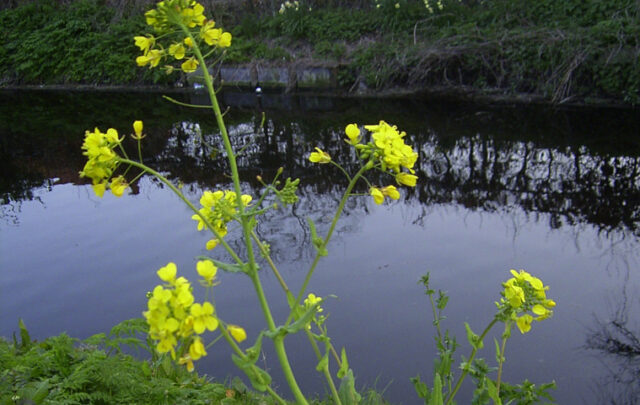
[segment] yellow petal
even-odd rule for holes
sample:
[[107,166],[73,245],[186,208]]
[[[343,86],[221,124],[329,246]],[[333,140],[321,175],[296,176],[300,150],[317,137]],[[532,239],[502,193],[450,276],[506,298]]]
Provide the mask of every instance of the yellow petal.
[[229,325],[227,329],[228,329],[228,331],[233,337],[237,342],[241,342],[245,340],[247,336],[245,330],[242,328],[238,326],[233,325]]

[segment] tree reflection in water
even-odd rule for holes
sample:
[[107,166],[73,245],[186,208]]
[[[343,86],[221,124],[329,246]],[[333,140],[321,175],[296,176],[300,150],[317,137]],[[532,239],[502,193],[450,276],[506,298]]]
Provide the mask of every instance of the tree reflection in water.
[[594,318],[595,326],[592,326],[588,332],[585,348],[590,351],[595,351],[605,356],[599,356],[603,367],[608,373],[608,378],[595,382],[595,393],[598,397],[599,403],[618,405],[636,405],[640,399],[640,324],[637,317],[640,302],[636,290],[629,295],[626,282],[622,289],[622,293],[616,296],[615,308],[608,319],[602,319]]
[[[638,172],[640,119],[636,113],[620,111],[565,112],[528,112],[523,108],[495,109],[485,106],[461,106],[393,100],[384,102],[347,100],[331,110],[322,110],[331,103],[305,103],[315,109],[300,109],[302,102],[279,110],[267,108],[263,126],[261,110],[232,108],[228,116],[233,143],[242,151],[239,160],[245,193],[259,194],[258,174],[268,181],[281,166],[284,177],[301,178],[300,201],[294,206],[266,213],[256,231],[271,244],[271,252],[277,262],[290,264],[285,271],[295,271],[296,264],[308,262],[311,251],[306,219],[310,216],[323,232],[347,182],[333,167],[309,164],[307,156],[317,144],[353,172],[357,166],[350,148],[342,141],[346,123],[372,124],[382,117],[408,132],[408,141],[419,149],[419,185],[400,202],[376,209],[371,218],[393,218],[396,227],[390,234],[427,239],[437,247],[428,253],[441,258],[440,268],[454,267],[469,279],[475,269],[466,272],[467,263],[475,260],[459,250],[460,238],[472,233],[467,242],[489,241],[470,253],[477,255],[496,238],[502,251],[487,253],[506,256],[502,264],[515,256],[501,236],[501,221],[513,226],[514,235],[520,232],[529,240],[520,244],[531,253],[563,253],[538,241],[547,233],[549,239],[562,244],[564,233],[574,237],[578,252],[581,241],[589,251],[582,255],[572,251],[558,258],[541,257],[536,266],[559,269],[552,287],[570,300],[577,295],[570,266],[587,262],[585,289],[598,296],[610,272],[636,259],[639,233],[640,176]],[[88,187],[57,186],[61,183],[81,184],[77,174],[85,161],[79,152],[84,131],[97,125],[103,129],[113,126],[125,134],[134,119],[144,119],[146,135],[143,153],[148,164],[168,175],[195,202],[204,189],[229,188],[228,167],[220,155],[221,146],[213,119],[200,111],[182,110],[150,100],[148,95],[117,97],[112,94],[43,97],[44,105],[35,95],[15,97],[5,102],[0,93],[0,189],[2,222],[16,223],[29,215],[20,216],[21,202],[56,195],[60,206],[67,208],[69,216],[62,218],[53,206],[41,215],[46,222],[52,217],[68,221],[94,203]],[[630,403],[638,393],[637,384],[620,385],[638,376],[637,356],[629,355],[636,350],[638,327],[630,322],[634,313],[625,303],[610,319],[599,322],[588,342],[602,353],[617,352],[607,367],[617,371],[619,361],[628,371],[611,377],[622,388],[604,384],[598,393],[602,400],[620,394],[619,403]],[[378,237],[364,231],[387,232],[386,222],[366,229],[368,208],[373,205],[369,197],[351,199],[335,235],[349,248],[354,248],[353,234],[371,243]],[[410,296],[413,282],[370,270],[377,283],[364,286],[358,279],[358,291],[378,291],[381,299],[399,300]],[[139,197],[116,202],[116,212],[137,220],[136,214],[122,212],[131,207],[157,206],[165,196],[160,184],[145,177],[140,188],[135,185],[130,192],[153,195],[151,203]],[[58,272],[85,266],[81,249],[57,256],[38,244],[33,249],[49,252],[47,258],[34,262],[17,259],[14,268],[39,268],[38,261],[59,261]],[[122,277],[145,277],[147,265],[156,252],[149,252],[141,261],[123,269]],[[431,234],[434,223],[441,228],[459,226],[448,237],[449,247],[438,253],[439,236]],[[495,225],[478,230],[460,225],[460,215],[468,215],[481,223],[483,214]],[[560,331],[573,331],[572,316],[585,308],[570,308],[556,313],[568,326]],[[420,242],[403,248],[417,247],[414,268],[424,265]],[[584,359],[564,356],[565,361],[575,363],[575,368],[558,365],[563,370],[582,368]],[[179,231],[186,242],[195,232],[191,223]],[[583,338],[574,336],[557,345],[582,344]],[[367,261],[379,245],[371,244],[361,258]],[[608,260],[583,261],[592,251]],[[483,271],[492,271],[495,259],[486,257]],[[588,296],[589,312],[602,297]],[[398,296],[384,297],[386,286],[397,291]],[[73,288],[53,300],[63,304]],[[113,246],[126,250],[127,245],[113,237]],[[372,183],[389,184],[389,178],[371,178]],[[87,249],[87,261],[103,253]],[[141,231],[123,237],[133,244]],[[103,234],[88,239],[101,247]],[[81,263],[62,264],[63,258],[77,258]],[[523,229],[537,221],[536,234]],[[360,312],[344,312],[348,322]],[[545,343],[557,342],[554,329]],[[132,297],[138,297],[138,290],[121,292]],[[468,291],[463,284],[455,286],[463,295]],[[92,291],[81,299],[102,296]],[[558,391],[575,389],[570,382]],[[550,348],[532,348],[537,355]],[[182,245],[162,246],[182,251]],[[578,390],[591,385],[579,381]],[[108,280],[98,279],[101,290]],[[162,205],[153,215],[164,214]],[[104,111],[113,111],[113,117],[104,116]],[[355,192],[367,192],[364,184]],[[77,238],[84,242],[87,236],[81,233]],[[194,258],[189,250],[184,261]],[[126,278],[134,286],[136,279]],[[125,251],[123,257],[134,257]]]

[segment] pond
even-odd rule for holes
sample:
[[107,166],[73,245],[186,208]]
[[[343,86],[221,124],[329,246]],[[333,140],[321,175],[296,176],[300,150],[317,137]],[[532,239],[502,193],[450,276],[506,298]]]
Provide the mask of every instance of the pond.
[[[293,290],[301,285],[314,253],[310,240],[307,217],[325,231],[347,182],[331,165],[311,165],[306,156],[318,145],[351,171],[358,166],[343,138],[346,123],[373,124],[383,119],[407,132],[407,141],[419,151],[417,188],[403,191],[401,200],[378,206],[368,197],[352,197],[309,289],[320,296],[336,295],[324,304],[330,335],[336,348],[346,347],[358,387],[375,386],[394,404],[420,403],[408,379],[417,375],[431,382],[435,349],[431,310],[419,278],[430,271],[433,286],[451,295],[444,323],[463,343],[457,355],[469,355],[464,332],[464,321],[478,332],[491,320],[503,281],[510,277],[509,269],[525,269],[551,286],[548,296],[558,302],[553,318],[534,325],[529,334],[514,333],[506,348],[505,380],[517,384],[526,378],[537,384],[554,381],[559,385],[553,394],[559,404],[637,403],[640,393],[640,294],[640,115],[637,110],[582,109],[476,105],[414,99],[339,99],[325,97],[221,93],[234,146],[242,149],[239,164],[245,192],[260,193],[257,175],[269,180],[281,166],[285,177],[301,178],[298,204],[266,213],[257,229]],[[127,134],[136,118],[145,121],[144,153],[148,164],[166,174],[195,203],[203,190],[229,187],[228,168],[220,156],[200,143],[201,136],[215,148],[220,141],[214,119],[206,112],[171,105],[157,93],[7,91],[0,93],[0,196],[0,336],[11,337],[21,317],[34,337],[40,339],[63,332],[82,339],[106,331],[122,320],[139,317],[146,306],[145,294],[159,282],[154,271],[173,260],[180,274],[194,280],[196,256],[206,254],[206,234],[199,233],[188,209],[165,186],[145,176],[120,200],[109,194],[100,200],[77,174],[85,162],[80,150],[85,129],[114,127]],[[251,342],[263,327],[249,280],[241,275],[223,273],[215,290],[218,311],[225,320],[244,326]],[[325,393],[313,353],[305,340],[292,337],[285,342],[304,392]],[[228,348],[219,343],[197,367],[218,380],[237,375]],[[288,308],[274,275],[264,271],[266,292],[281,323]],[[271,372],[281,393],[289,395],[270,347],[259,364]],[[494,365],[493,338],[501,332],[496,330],[480,355]],[[187,102],[204,102],[203,95],[183,92],[171,96]],[[470,381],[458,402],[470,403]],[[237,233],[229,233],[230,243],[237,244]],[[372,181],[386,184],[390,179],[373,177]]]

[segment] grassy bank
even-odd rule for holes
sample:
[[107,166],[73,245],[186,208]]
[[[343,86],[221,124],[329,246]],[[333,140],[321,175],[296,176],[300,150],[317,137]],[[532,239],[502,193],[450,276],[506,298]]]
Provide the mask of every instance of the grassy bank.
[[[235,64],[259,63],[281,65],[293,62],[336,66],[338,70],[339,85],[345,91],[405,88],[414,90],[434,88],[461,89],[494,94],[532,94],[556,102],[597,99],[607,99],[630,104],[640,103],[640,2],[636,0],[542,0],[534,2],[523,0],[472,1],[442,0],[440,8],[434,0],[322,1],[300,1],[299,5],[287,7],[278,2],[229,1],[213,2],[207,0],[205,6],[210,7],[217,22],[234,34],[234,43],[226,55],[226,63]],[[139,69],[135,64],[136,49],[131,37],[146,31],[142,13],[152,2],[145,0],[81,0],[69,1],[40,0],[19,2],[0,11],[0,84],[171,84],[185,79],[177,75],[165,77],[160,70]]]
[[[214,382],[206,376],[199,376],[196,372],[188,373],[184,367],[176,367],[167,355],[153,360],[141,360],[123,352],[136,348],[144,352],[150,348],[139,337],[146,333],[146,323],[142,318],[123,322],[112,329],[109,334],[99,334],[84,340],[72,338],[65,334],[48,338],[41,342],[32,340],[24,324],[20,323],[20,332],[11,342],[0,337],[0,404],[133,404],[142,405],[177,404],[274,405],[278,403],[271,397],[252,391],[238,378],[224,383]],[[363,405],[383,405],[388,404],[375,390],[367,390],[363,395]],[[329,405],[331,400],[317,399],[312,401],[313,405]]]

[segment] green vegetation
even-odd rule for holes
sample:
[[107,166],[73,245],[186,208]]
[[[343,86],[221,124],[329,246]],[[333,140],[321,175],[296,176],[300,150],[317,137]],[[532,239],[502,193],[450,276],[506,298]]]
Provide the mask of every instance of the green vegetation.
[[271,400],[248,391],[241,381],[235,380],[229,387],[211,382],[195,373],[188,373],[182,368],[174,367],[166,357],[152,361],[142,361],[122,352],[122,346],[146,347],[137,337],[148,328],[143,319],[137,319],[124,322],[114,327],[108,336],[100,334],[83,341],[71,338],[65,334],[48,338],[42,342],[32,341],[24,325],[20,323],[20,341],[14,337],[13,343],[0,339],[0,381],[0,404],[20,403],[51,404],[166,404],[272,404]]
[[[394,87],[402,87],[414,90],[440,88],[471,90],[494,94],[534,94],[555,102],[603,98],[636,105],[640,100],[640,4],[634,0],[594,0],[538,1],[516,0],[476,1],[443,0],[441,10],[434,1],[428,2],[431,12],[422,0],[334,1],[304,0],[279,12],[282,3],[228,0],[217,2],[203,1],[206,7],[213,8],[215,21],[234,34],[234,42],[226,56],[226,63],[237,64],[255,62],[279,64],[300,61],[338,66],[339,85],[346,90],[362,87],[379,90]],[[69,3],[52,0],[40,0],[0,11],[0,84],[169,84],[185,79],[177,74],[167,78],[160,70],[139,71],[135,64],[136,49],[131,38],[145,28],[140,11],[150,7],[153,1],[125,0],[77,0]]]
[[[48,338],[42,342],[32,341],[24,324],[20,321],[20,338],[14,337],[12,343],[0,338],[0,404],[28,403],[39,404],[181,404],[268,405],[276,403],[272,398],[252,392],[239,378],[225,385],[212,382],[205,376],[200,376],[195,372],[189,373],[182,367],[175,367],[167,356],[152,360],[140,360],[122,352],[127,348],[150,349],[139,337],[144,335],[148,327],[143,319],[132,319],[115,326],[108,335],[99,334],[82,341],[63,334]],[[368,390],[363,396],[362,405],[383,405],[388,403],[375,390]],[[329,401],[314,400],[313,405],[329,404]]]

